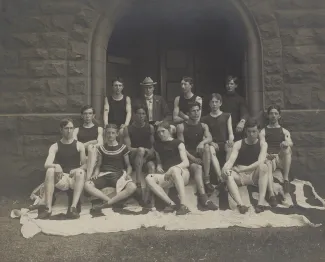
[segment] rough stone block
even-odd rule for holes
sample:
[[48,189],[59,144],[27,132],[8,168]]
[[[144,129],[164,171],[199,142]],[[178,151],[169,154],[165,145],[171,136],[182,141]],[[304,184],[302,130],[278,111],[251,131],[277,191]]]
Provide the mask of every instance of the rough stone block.
[[23,148],[22,137],[18,135],[15,133],[10,133],[12,134],[7,134],[3,136],[0,137],[1,151],[0,157],[1,156],[2,158],[2,155],[19,156],[22,156],[23,154]]
[[[52,18],[52,23],[55,29],[57,29],[61,31],[68,32],[70,32],[73,26],[74,19],[74,15],[53,15]],[[56,31],[58,30],[54,30]]]
[[283,45],[286,46],[294,46],[313,45],[311,46],[321,45],[325,44],[325,29],[303,28],[298,28],[294,29],[280,29],[280,33]]
[[309,9],[318,9],[325,8],[325,2],[322,0],[314,0],[310,1],[302,0],[276,0],[275,3],[276,8],[285,10],[286,9],[291,10],[296,9],[300,9],[304,10]]
[[311,104],[312,108],[317,109],[325,109],[325,90],[314,90],[312,93],[312,102]]
[[35,33],[52,31],[52,29],[51,18],[47,16],[27,16],[26,13],[21,16],[17,16],[15,15],[6,17],[9,24],[11,32],[22,33],[31,32]]
[[12,34],[13,41],[9,41],[11,40],[9,36],[9,40],[6,46],[6,47],[11,48],[20,48],[21,46],[26,47],[37,47],[41,46],[41,40],[39,34],[35,33],[22,33],[20,34]]
[[11,113],[13,114],[15,113],[30,112],[29,103],[28,105],[27,97],[29,101],[30,99],[31,95],[25,95],[24,93],[16,92],[2,92],[0,98],[0,113],[3,114]]
[[20,51],[20,57],[23,59],[32,59],[30,58],[37,59],[48,59],[49,57],[48,50],[47,50],[44,48],[29,48]]
[[55,14],[53,15],[62,14],[69,14],[73,15],[79,13],[81,8],[82,4],[77,2],[78,1],[41,1],[40,5],[41,9],[44,14]]
[[67,111],[67,97],[65,96],[37,96],[29,103],[33,106],[32,107],[33,112],[44,113],[62,113]]
[[298,83],[316,83],[320,81],[321,79],[321,66],[318,64],[284,64],[285,70],[284,68],[284,73],[283,78],[284,76],[284,82],[293,84]]
[[83,27],[77,24],[75,24],[71,32],[71,38],[75,40],[76,41],[87,43],[89,42],[90,38],[90,33],[91,33],[90,29],[86,29]]
[[88,8],[83,8],[78,14],[76,17],[75,22],[75,23],[80,25],[85,28],[92,28],[94,24],[97,20],[99,16],[98,12],[92,9]]
[[0,55],[0,65],[1,67],[10,68],[15,68],[19,67],[19,56],[17,51],[7,51],[1,50]]
[[0,116],[0,138],[5,139],[5,138],[7,135],[17,133],[18,129],[18,125],[17,118],[15,117],[4,116]]
[[69,61],[68,64],[68,72],[69,76],[82,76],[87,77],[88,75],[88,61]]
[[64,32],[52,32],[48,33],[42,33],[40,36],[44,46],[48,48],[65,48],[67,47],[68,39],[68,33]]
[[69,42],[68,51],[68,59],[71,60],[87,60],[88,58],[88,45],[82,42],[72,41]]
[[285,93],[284,91],[285,97],[285,104],[287,109],[307,109],[311,108],[312,89],[311,87],[307,87],[292,85],[285,85]]
[[303,10],[287,11],[289,10],[282,11],[282,10],[276,12],[277,19],[280,27],[281,28],[324,28],[325,26],[325,15],[323,11],[321,10]]
[[59,135],[60,133],[60,129],[59,125],[61,120],[65,118],[72,118],[77,124],[80,117],[80,113],[77,114],[70,114],[58,116],[49,115],[41,116],[43,115],[35,116],[23,116],[19,117],[18,121],[19,133],[23,135]]
[[268,56],[269,57],[282,57],[282,46],[281,39],[279,38],[274,38],[276,39],[262,40],[263,46],[263,51],[264,55]]
[[86,78],[74,78],[70,77],[68,80],[68,91],[69,95],[87,95],[88,93],[88,79]]
[[69,95],[68,100],[68,105],[70,110],[75,112],[79,112],[82,106],[84,106],[87,102],[87,97],[84,95]]
[[281,75],[279,74],[277,75],[265,75],[264,79],[265,81],[265,90],[268,91],[278,91],[283,89],[283,79]]
[[66,76],[67,72],[67,68],[66,61],[32,61],[30,62],[29,63],[29,67],[31,75],[37,77],[42,77],[61,76]]
[[295,147],[305,147],[309,148],[310,147],[319,148],[323,148],[325,145],[325,132],[291,132],[291,136]]
[[248,6],[253,6],[262,2],[265,2],[265,0],[243,0],[244,3]]
[[65,48],[49,48],[48,51],[49,54],[48,55],[50,60],[65,60],[67,56],[67,49]]
[[297,64],[316,64],[322,61],[322,57],[320,58],[319,59],[320,53],[325,53],[325,48],[321,46],[296,46],[294,47],[284,47],[283,52],[284,62],[290,64],[288,63]]
[[313,110],[315,111],[307,110],[309,111],[301,110],[292,110],[288,111],[283,111],[282,114],[282,120],[283,126],[291,131],[302,131],[306,132],[309,131],[313,132],[324,131],[325,129],[325,111]]
[[23,136],[24,155],[26,159],[37,158],[42,158],[45,162],[45,159],[48,153],[49,147],[54,143],[60,139],[60,135],[54,136],[50,135],[52,136],[31,135]]
[[272,7],[270,2],[266,1],[260,1],[259,3],[251,7],[250,10],[251,12],[258,24],[263,24],[271,22],[275,20],[276,19],[274,14],[273,11],[273,7]]
[[283,66],[282,64],[282,60],[281,58],[265,57],[264,58],[264,70],[266,73],[267,74],[278,74],[282,73],[283,69],[282,71]]
[[281,37],[280,36],[279,28],[277,22],[278,21],[275,21],[271,22],[259,25],[259,29],[262,39],[265,40],[277,38]]
[[271,105],[275,105],[273,104],[279,105],[282,109],[284,106],[283,91],[268,91],[264,93],[265,99],[265,108],[269,107]]

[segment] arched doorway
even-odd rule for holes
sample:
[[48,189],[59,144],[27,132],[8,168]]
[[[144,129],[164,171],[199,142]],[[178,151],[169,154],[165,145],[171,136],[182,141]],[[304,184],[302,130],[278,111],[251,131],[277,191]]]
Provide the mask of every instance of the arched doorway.
[[139,92],[139,82],[146,76],[150,76],[159,82],[157,93],[163,95],[170,104],[175,96],[179,93],[179,80],[184,75],[194,76],[195,82],[195,93],[204,96],[212,92],[223,92],[225,77],[229,74],[238,76],[241,81],[239,92],[246,97],[251,113],[256,116],[263,107],[263,92],[261,46],[256,27],[245,8],[237,0],[233,0],[222,3],[218,1],[208,1],[203,4],[196,0],[175,2],[171,1],[155,1],[149,2],[140,0],[135,2],[128,11],[123,10],[121,18],[112,25],[107,26],[107,18],[101,20],[95,32],[92,46],[105,46],[105,53],[97,49],[92,52],[96,57],[92,64],[92,73],[97,66],[100,59],[103,66],[103,54],[107,60],[98,77],[92,76],[92,104],[103,104],[99,97],[110,91],[110,79],[116,75],[124,77],[126,81],[126,94],[136,96]]

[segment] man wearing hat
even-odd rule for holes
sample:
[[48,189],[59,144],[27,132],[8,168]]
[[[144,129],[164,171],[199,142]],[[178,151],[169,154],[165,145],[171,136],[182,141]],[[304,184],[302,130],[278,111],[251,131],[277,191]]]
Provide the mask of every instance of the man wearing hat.
[[145,105],[146,105],[148,112],[148,117],[149,123],[155,125],[162,121],[166,119],[169,113],[169,109],[167,104],[163,97],[158,95],[152,94],[154,93],[154,89],[157,82],[154,82],[150,77],[146,77],[140,84],[143,88],[143,92],[139,102]]

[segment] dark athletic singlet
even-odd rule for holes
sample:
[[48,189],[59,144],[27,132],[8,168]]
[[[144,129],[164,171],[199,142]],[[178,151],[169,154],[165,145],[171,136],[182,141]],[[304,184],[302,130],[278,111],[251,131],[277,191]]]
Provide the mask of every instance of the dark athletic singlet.
[[191,98],[187,99],[186,99],[182,94],[179,99],[179,110],[185,114],[188,114],[189,108],[189,104],[190,104],[196,101],[197,97],[198,96],[194,95]]
[[80,153],[77,149],[77,140],[75,140],[70,144],[64,144],[60,141],[57,142],[58,148],[58,150],[56,154],[54,164],[59,164],[62,168],[64,173],[68,173],[73,169],[80,167]]
[[150,140],[151,134],[150,124],[148,123],[147,123],[142,127],[137,127],[133,124],[128,127],[129,136],[130,138],[132,147],[136,148],[141,147],[148,148],[148,149],[152,148],[152,145]]
[[170,141],[160,141],[155,143],[154,146],[155,151],[159,154],[164,171],[166,171],[171,167],[181,163],[182,162],[179,151],[178,146],[182,143],[179,139],[174,139]]
[[89,128],[83,127],[85,126],[80,126],[79,129],[77,137],[78,141],[84,143],[94,140],[97,140],[98,136],[98,126],[96,125],[92,126],[94,127]]
[[241,147],[239,151],[238,156],[235,162],[235,165],[241,165],[248,166],[257,161],[259,156],[261,147],[260,145],[260,141],[258,139],[258,142],[254,144],[250,145],[248,145],[245,141],[245,139],[242,139],[242,142]]
[[183,123],[184,127],[184,133],[183,131],[184,139],[184,144],[186,145],[186,149],[192,154],[192,153],[196,152],[196,148],[201,141],[203,140],[204,134],[204,128],[203,128],[201,123],[195,124],[197,125],[191,125],[185,122]]
[[213,142],[220,143],[224,143],[228,140],[229,136],[227,123],[230,116],[230,113],[222,113],[222,114],[216,117],[214,117],[209,114],[205,116],[201,119],[201,122],[207,124],[208,126],[213,139]]
[[117,125],[119,126],[125,123],[126,115],[126,96],[123,95],[123,98],[120,100],[114,100],[111,95],[108,99],[109,106],[108,123],[112,123]]
[[281,142],[285,141],[285,136],[282,127],[275,128],[271,128],[265,127],[265,139],[268,145],[268,153],[271,154],[278,154],[280,150],[280,144]]

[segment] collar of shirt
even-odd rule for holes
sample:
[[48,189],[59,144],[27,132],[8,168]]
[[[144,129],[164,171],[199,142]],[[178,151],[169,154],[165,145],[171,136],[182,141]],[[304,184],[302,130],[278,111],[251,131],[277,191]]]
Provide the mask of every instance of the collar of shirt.
[[153,95],[149,96],[145,96],[146,101],[151,102],[153,101]]

